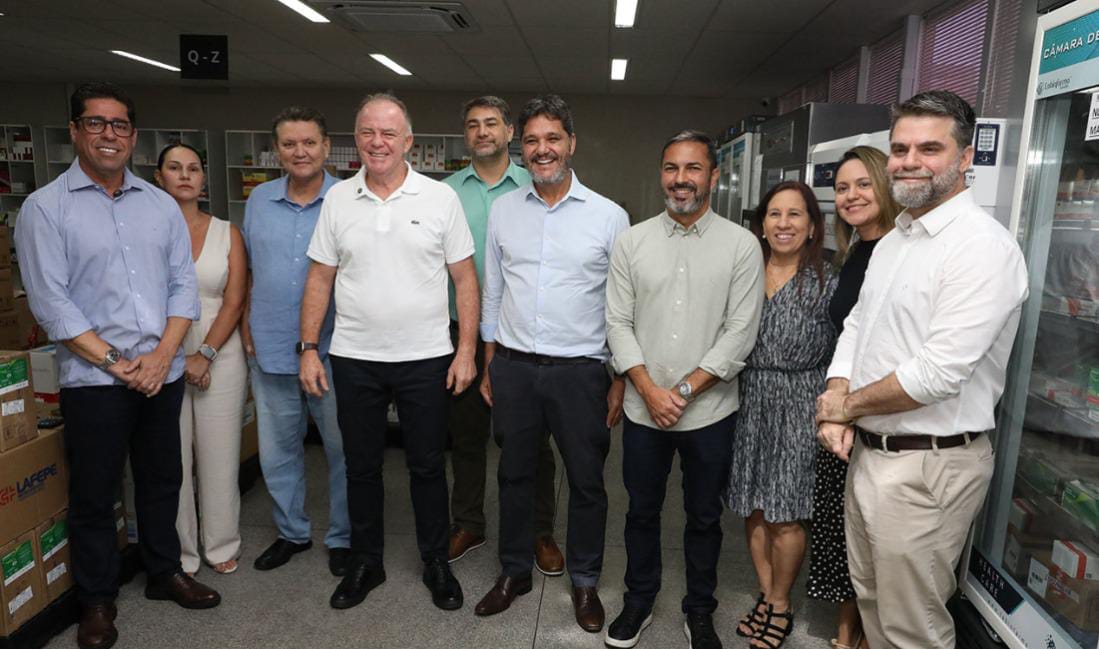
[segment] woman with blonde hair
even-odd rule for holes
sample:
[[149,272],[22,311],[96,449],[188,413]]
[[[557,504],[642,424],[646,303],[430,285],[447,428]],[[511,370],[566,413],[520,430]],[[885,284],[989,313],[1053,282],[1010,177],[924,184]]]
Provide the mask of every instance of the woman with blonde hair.
[[[829,315],[838,335],[843,331],[843,322],[856,303],[871,255],[878,241],[893,228],[896,216],[903,209],[892,199],[886,169],[887,155],[872,147],[858,146],[846,152],[840,162],[835,174],[836,234],[837,248],[836,261],[840,266],[838,284],[829,304]],[[844,530],[843,503],[847,464],[832,453],[821,450],[817,458],[811,529],[812,542],[808,583],[808,597],[839,603],[838,636],[831,641],[834,649],[857,649],[866,647],[853,588],[849,577]]]

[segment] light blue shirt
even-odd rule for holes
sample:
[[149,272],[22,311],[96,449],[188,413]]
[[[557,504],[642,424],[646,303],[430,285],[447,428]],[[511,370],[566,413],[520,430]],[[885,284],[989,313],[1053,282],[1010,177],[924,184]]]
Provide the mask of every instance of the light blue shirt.
[[[15,239],[20,271],[32,313],[53,341],[67,341],[91,330],[130,359],[153,351],[159,343],[169,316],[197,320],[200,314],[196,279],[188,230],[178,204],[167,194],[125,169],[122,187],[113,197],[90,179],[75,160],[66,172],[25,200],[16,221]],[[56,348],[62,388],[121,384],[114,377],[60,345]],[[183,373],[183,348],[178,349],[166,381],[176,381]]]
[[[298,374],[299,360],[294,347],[300,339],[300,310],[310,260],[306,253],[319,217],[325,193],[340,180],[326,172],[321,190],[315,199],[304,207],[287,198],[288,177],[284,176],[254,187],[247,201],[242,233],[249,256],[252,279],[249,323],[258,363],[263,372],[273,374]],[[334,327],[335,300],[331,300],[321,330],[319,350],[322,361],[328,352]]]
[[617,236],[629,227],[628,215],[620,206],[583,186],[574,172],[567,195],[551,209],[530,184],[495,199],[490,212],[486,246],[481,328],[482,340],[496,342],[518,351],[562,357],[590,357],[606,360],[609,356],[606,343],[605,292],[611,253]]

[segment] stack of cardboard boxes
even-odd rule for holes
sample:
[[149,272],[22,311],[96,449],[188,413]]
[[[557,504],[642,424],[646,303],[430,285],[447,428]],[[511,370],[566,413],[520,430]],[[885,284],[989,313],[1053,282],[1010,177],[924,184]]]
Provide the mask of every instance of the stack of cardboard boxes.
[[26,296],[21,292],[16,296],[14,288],[14,273],[18,271],[12,268],[12,250],[11,230],[8,226],[0,225],[0,349],[25,350],[45,343],[45,334],[35,321],[30,311]]
[[66,523],[67,492],[68,488],[61,427],[38,430],[29,354],[22,351],[0,351],[0,575],[0,636],[8,636],[68,589],[72,583]]

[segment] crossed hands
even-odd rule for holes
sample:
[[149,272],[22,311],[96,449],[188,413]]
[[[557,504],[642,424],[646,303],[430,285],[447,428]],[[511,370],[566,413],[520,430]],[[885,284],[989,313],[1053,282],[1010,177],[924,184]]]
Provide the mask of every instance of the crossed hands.
[[159,393],[170,370],[174,354],[168,354],[155,350],[149,353],[141,355],[131,360],[123,358],[108,368],[107,372],[117,379],[126,384],[129,389],[135,390],[149,397],[155,396]]
[[816,421],[818,425],[817,438],[822,447],[831,452],[845,462],[849,460],[854,441],[854,427],[846,412],[844,405],[848,392],[838,390],[829,390],[817,397],[816,406]]

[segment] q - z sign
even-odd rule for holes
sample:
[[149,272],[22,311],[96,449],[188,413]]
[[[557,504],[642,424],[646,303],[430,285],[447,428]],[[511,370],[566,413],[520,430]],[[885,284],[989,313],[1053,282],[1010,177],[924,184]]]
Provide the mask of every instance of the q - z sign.
[[228,80],[228,39],[226,35],[204,35],[182,34],[180,38],[180,66],[182,79],[199,79]]

